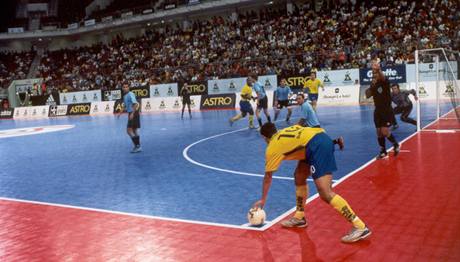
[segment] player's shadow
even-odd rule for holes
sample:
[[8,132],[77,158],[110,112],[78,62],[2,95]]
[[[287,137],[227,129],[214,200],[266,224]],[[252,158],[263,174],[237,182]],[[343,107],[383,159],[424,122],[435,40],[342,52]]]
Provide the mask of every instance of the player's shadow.
[[316,250],[316,244],[313,242],[308,234],[307,230],[304,228],[288,228],[284,230],[287,230],[297,235],[299,239],[299,248],[301,252],[300,254],[301,256],[301,261],[325,261],[318,257]]

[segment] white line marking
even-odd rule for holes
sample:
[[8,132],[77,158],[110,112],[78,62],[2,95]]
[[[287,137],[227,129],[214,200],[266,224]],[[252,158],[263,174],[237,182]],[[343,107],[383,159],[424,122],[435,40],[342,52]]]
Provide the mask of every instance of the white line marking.
[[408,150],[401,150],[398,152],[403,153],[409,153],[412,151]]
[[426,129],[420,131],[428,132],[445,133],[455,133],[459,131],[460,131],[460,129],[427,129],[425,130]]
[[46,202],[36,201],[27,200],[14,198],[0,197],[0,200],[25,203],[32,204],[50,206],[80,210],[105,213],[128,216],[132,217],[154,219],[168,221],[189,223],[194,224],[231,228],[248,230],[263,231],[262,228],[242,226],[220,223],[205,222],[193,220],[181,219],[165,217],[146,215],[131,213],[127,212],[115,211],[103,209],[93,208],[78,206]]
[[[189,149],[199,143],[212,139],[226,135],[250,129],[248,128],[242,128],[240,129],[223,133],[204,138],[193,143],[187,146],[183,151],[183,157],[188,161],[193,164],[206,168],[218,171],[234,174],[246,176],[260,177],[264,177],[264,174],[259,174],[237,171],[220,168],[204,164],[196,161],[191,158],[188,154]],[[285,180],[293,180],[293,177],[273,176],[272,178],[276,179]],[[323,114],[321,115],[336,115],[338,112],[331,112]],[[313,182],[314,180],[310,178],[306,181]],[[368,110],[360,110],[355,112],[370,111]],[[285,120],[279,120],[274,122],[281,122]],[[332,180],[333,184],[337,180]],[[353,112],[353,110],[348,113]]]

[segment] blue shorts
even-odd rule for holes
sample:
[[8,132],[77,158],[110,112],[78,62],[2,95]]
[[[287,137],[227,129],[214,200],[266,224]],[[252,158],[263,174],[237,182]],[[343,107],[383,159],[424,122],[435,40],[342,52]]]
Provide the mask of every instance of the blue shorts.
[[325,133],[319,133],[314,136],[308,143],[305,150],[306,156],[306,161],[310,166],[310,171],[314,180],[328,174],[330,174],[338,170],[337,169],[334,153],[334,146],[333,142],[329,136]]
[[240,106],[240,110],[242,114],[243,118],[244,117],[248,114],[251,115],[255,114],[254,113],[253,109],[249,101],[247,101],[241,100],[239,104]]
[[318,99],[318,94],[310,94],[309,92],[308,97],[311,101],[317,101]]

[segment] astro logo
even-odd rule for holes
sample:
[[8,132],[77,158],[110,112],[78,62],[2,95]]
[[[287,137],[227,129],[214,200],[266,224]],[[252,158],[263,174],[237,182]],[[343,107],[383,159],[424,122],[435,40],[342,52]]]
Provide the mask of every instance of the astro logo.
[[133,89],[132,92],[138,97],[148,97],[149,95],[149,91],[146,89]]
[[206,98],[203,103],[204,106],[227,106],[231,104],[233,102],[232,98],[228,97],[214,97],[212,98]]
[[69,115],[70,114],[88,114],[90,111],[90,105],[88,104],[82,104],[80,105],[75,105],[70,107]]

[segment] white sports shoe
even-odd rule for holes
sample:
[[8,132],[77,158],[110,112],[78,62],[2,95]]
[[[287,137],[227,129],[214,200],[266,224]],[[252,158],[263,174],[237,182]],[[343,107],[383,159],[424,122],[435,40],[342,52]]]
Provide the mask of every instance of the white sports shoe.
[[345,243],[352,243],[366,238],[371,235],[372,232],[370,230],[367,226],[363,229],[360,229],[353,227],[351,231],[340,240]]
[[140,146],[136,146],[136,148],[135,146],[131,152],[132,153],[138,153],[142,151],[142,148]]

